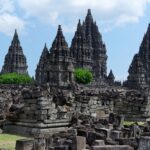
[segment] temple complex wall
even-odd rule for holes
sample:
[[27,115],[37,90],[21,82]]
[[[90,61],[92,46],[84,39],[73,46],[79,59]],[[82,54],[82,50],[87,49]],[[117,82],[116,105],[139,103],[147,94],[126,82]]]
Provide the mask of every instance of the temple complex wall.
[[0,109],[1,113],[1,120],[6,118],[7,122],[5,128],[8,132],[10,131],[27,133],[30,135],[35,133],[33,132],[52,132],[51,129],[54,128],[63,129],[69,126],[73,116],[77,116],[79,114],[87,115],[102,119],[108,118],[110,113],[114,113],[120,115],[124,115],[126,120],[132,120],[139,121],[146,119],[150,117],[150,99],[148,90],[143,92],[136,90],[130,90],[123,88],[109,87],[103,88],[77,87],[73,87],[69,89],[66,88],[62,89],[54,87],[44,86],[25,86],[27,87],[19,86],[4,86],[0,86],[0,99],[1,105]]

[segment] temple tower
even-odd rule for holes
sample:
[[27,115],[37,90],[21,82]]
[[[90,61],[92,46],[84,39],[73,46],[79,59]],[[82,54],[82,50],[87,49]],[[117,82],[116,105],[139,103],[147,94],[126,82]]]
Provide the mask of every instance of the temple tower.
[[3,74],[6,73],[14,73],[14,72],[22,74],[27,74],[27,69],[28,67],[26,62],[26,58],[24,54],[23,55],[23,50],[20,44],[19,38],[16,29],[14,35],[14,36],[10,46],[8,52],[5,57],[4,65],[3,65],[1,73]]
[[115,77],[111,69],[110,72],[107,78],[107,80],[109,84],[110,85],[114,85],[115,81]]
[[78,68],[87,68],[91,70],[92,70],[92,60],[91,51],[89,47],[86,39],[85,31],[85,27],[84,23],[82,26],[80,21],[80,19],[77,26],[77,32],[76,30],[75,35],[72,41],[71,48],[70,47],[72,56],[75,60],[75,67]]
[[94,80],[97,81],[104,81],[107,77],[107,61],[106,48],[101,35],[99,31],[98,27],[94,21],[90,9],[88,9],[87,15],[82,25],[80,21],[79,22],[74,37],[72,41],[71,48],[70,47],[72,56],[75,58],[76,63],[75,67],[79,67],[86,68],[90,69],[93,73],[94,75]]
[[[73,67],[73,61],[71,58],[70,50],[68,47],[68,45],[65,39],[60,25],[59,24],[57,34],[52,44],[52,46],[50,50],[50,52],[49,56],[47,50],[46,50],[41,54],[45,53],[46,58],[40,60],[38,67],[37,65],[36,78],[37,82],[42,83],[48,83],[52,86],[67,86],[71,84],[73,76],[72,77]],[[44,66],[44,69],[41,68],[43,68],[42,65]],[[42,54],[41,57],[42,59]]]
[[150,86],[150,24],[149,26],[141,44],[140,49],[137,55],[136,53],[129,68],[128,73],[129,71],[128,79],[126,83],[128,87],[135,88],[139,87],[142,88],[149,86]]
[[45,75],[43,73],[45,72],[46,68],[46,64],[48,63],[49,59],[49,53],[46,43],[45,45],[41,55],[39,62],[37,66],[36,73],[36,80],[39,81],[37,82],[41,84],[45,82]]

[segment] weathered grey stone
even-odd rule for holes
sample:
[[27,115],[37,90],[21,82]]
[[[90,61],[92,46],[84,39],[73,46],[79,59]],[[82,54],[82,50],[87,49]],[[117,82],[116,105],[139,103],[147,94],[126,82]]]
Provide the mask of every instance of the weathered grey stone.
[[4,133],[3,132],[3,131],[0,127],[0,134]]
[[150,148],[150,137],[142,137],[140,140],[138,150],[149,150]]
[[125,146],[124,144],[124,146],[118,145],[106,145],[104,146],[94,146],[93,145],[92,150],[135,150],[129,146]]
[[85,149],[86,147],[86,138],[81,136],[77,136],[76,138],[77,142],[76,145],[77,143],[77,150]]
[[93,145],[96,146],[98,146],[105,145],[104,140],[95,140]]
[[120,131],[111,131],[110,136],[113,140],[115,140],[121,138],[122,138],[122,132]]
[[32,150],[33,148],[33,140],[29,139],[24,139],[20,140],[17,140],[16,143],[16,150]]

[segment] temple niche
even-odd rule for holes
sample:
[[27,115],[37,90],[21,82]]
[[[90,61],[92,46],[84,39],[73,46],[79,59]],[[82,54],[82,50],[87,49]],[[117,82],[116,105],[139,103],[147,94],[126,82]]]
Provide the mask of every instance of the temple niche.
[[93,82],[102,84],[107,82],[107,62],[106,48],[104,42],[102,41],[102,37],[99,31],[98,27],[96,23],[93,19],[90,8],[85,19],[86,20],[81,23],[81,21],[79,20],[75,34],[72,40],[71,46],[69,49],[67,42],[66,42],[62,31],[61,26],[59,26],[57,34],[52,46],[48,52],[48,50],[44,48],[44,49],[40,58],[40,60],[37,66],[36,73],[36,79],[39,84],[48,83],[51,85],[64,86],[70,85],[73,81],[73,72],[75,68],[86,68],[93,72],[93,76],[94,76]]
[[23,50],[20,44],[19,38],[17,32],[17,30],[15,30],[14,36],[8,51],[7,56],[6,54],[4,64],[2,68],[1,74],[8,73],[14,73],[14,72],[22,74],[26,74],[28,73],[27,70],[28,67],[26,62],[26,58],[24,54],[23,55]]
[[131,88],[145,88],[149,86],[150,86],[150,24],[148,28],[148,29],[145,35],[144,36],[143,40],[141,44],[140,49],[137,55],[136,53],[135,55],[130,66],[128,71],[129,73],[128,78],[126,84],[125,82],[126,86],[127,86]]

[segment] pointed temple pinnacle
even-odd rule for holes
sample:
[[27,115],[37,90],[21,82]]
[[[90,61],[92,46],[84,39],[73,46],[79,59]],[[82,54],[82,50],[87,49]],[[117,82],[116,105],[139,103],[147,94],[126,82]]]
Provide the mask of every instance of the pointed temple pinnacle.
[[62,31],[61,25],[58,26],[58,31]]
[[17,29],[15,29],[15,34],[17,34]]
[[15,29],[14,37],[18,37],[17,29]]
[[63,35],[61,25],[58,26],[57,36],[59,36]]
[[93,18],[91,13],[91,9],[88,9],[88,10],[85,22],[89,21],[87,22],[93,22]]
[[150,22],[148,26],[148,31],[150,31]]
[[77,28],[80,28],[81,27],[81,23],[80,18],[78,22]]
[[19,44],[20,43],[17,31],[17,29],[15,29],[15,32],[13,37],[12,44],[17,44],[15,43]]
[[88,9],[88,11],[87,15],[91,15],[91,9]]
[[42,55],[46,55],[44,54],[48,52],[47,44],[45,42],[44,48],[42,53],[45,53]]
[[44,48],[47,48],[47,45],[46,42]]
[[79,18],[78,24],[81,25],[81,22]]

